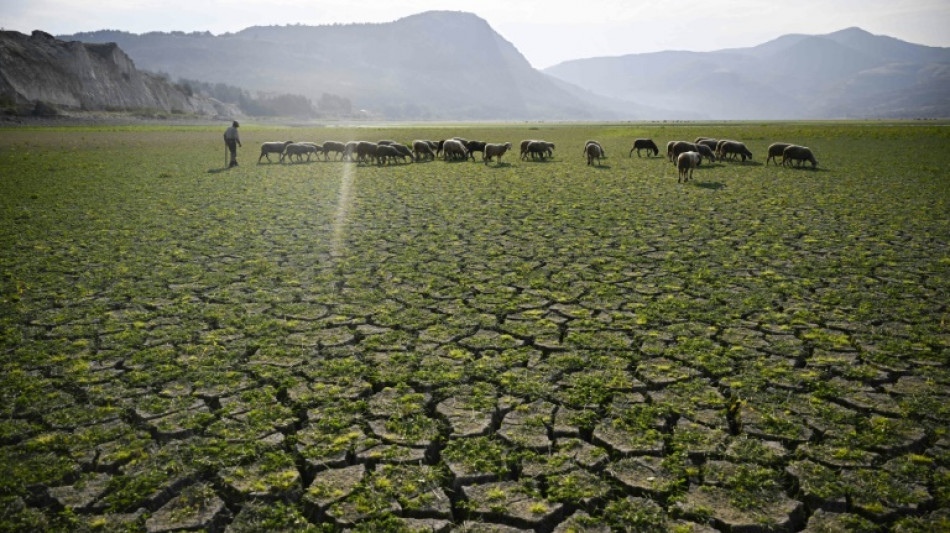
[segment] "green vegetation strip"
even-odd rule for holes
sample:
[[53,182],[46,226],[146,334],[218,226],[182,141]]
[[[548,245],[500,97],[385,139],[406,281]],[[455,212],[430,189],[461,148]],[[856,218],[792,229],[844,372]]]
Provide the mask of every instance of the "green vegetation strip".
[[[222,171],[223,149],[218,128],[164,126],[0,129],[0,531],[153,531],[182,528],[212,531],[479,530],[480,523],[542,531],[642,531],[947,530],[950,526],[950,196],[950,128],[947,124],[842,122],[287,128],[247,128],[237,168]],[[258,142],[444,138],[454,136],[515,145],[500,163],[434,161],[379,166],[336,161],[256,164]],[[689,141],[700,135],[745,141],[755,156],[753,162],[704,162],[688,183],[676,183],[676,169],[665,158],[627,157],[635,137]],[[769,142],[808,144],[819,158],[818,170],[763,166]],[[516,148],[523,138],[555,142],[553,158],[521,161]],[[600,141],[609,157],[589,167],[581,151],[588,138]]]

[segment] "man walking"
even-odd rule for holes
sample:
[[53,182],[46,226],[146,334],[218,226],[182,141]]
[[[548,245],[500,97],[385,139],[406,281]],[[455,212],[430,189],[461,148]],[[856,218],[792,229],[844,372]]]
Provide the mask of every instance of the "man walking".
[[237,157],[237,147],[242,145],[241,144],[238,131],[239,124],[237,121],[233,121],[231,127],[227,128],[224,134],[224,140],[230,152],[230,163],[228,168],[234,167],[238,165],[236,157]]

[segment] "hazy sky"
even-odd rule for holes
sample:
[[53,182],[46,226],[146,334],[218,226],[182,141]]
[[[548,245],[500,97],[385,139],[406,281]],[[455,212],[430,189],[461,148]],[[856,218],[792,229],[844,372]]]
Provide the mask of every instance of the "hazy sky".
[[796,0],[791,2],[770,0],[573,0],[489,0],[471,1],[401,0],[0,0],[0,27],[27,33],[37,28],[56,35],[103,29],[117,29],[138,33],[153,31],[210,31],[215,34],[238,31],[252,25],[321,24],[364,22],[387,22],[427,10],[468,11],[483,18],[506,39],[514,44],[536,68],[544,68],[568,59],[670,50],[702,51],[756,45],[787,33],[821,34],[853,26],[920,44],[950,47],[950,0]]

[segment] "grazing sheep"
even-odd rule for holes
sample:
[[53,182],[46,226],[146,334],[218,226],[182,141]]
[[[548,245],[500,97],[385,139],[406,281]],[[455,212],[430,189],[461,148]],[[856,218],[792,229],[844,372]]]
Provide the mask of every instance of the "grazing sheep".
[[698,167],[701,163],[702,156],[697,152],[683,152],[677,157],[678,178],[678,182],[691,180],[692,178],[694,168]]
[[533,159],[537,157],[543,160],[548,156],[552,154],[553,147],[553,143],[549,143],[544,141],[532,141],[527,146],[526,151],[526,155],[530,155]]
[[391,145],[400,144],[395,141],[391,140],[381,140],[376,143],[378,145]]
[[676,142],[680,142],[678,141],[669,141],[667,144],[667,153],[668,161],[672,163],[674,162],[673,159],[672,149]]
[[360,163],[365,163],[370,161],[375,157],[378,146],[376,143],[365,141],[359,141],[356,148],[357,162]]
[[639,139],[635,139],[633,146],[630,151],[627,157],[632,157],[633,150],[636,150],[638,157],[641,157],[640,150],[646,149],[649,158],[649,151],[652,150],[654,156],[658,156],[659,151],[658,147],[652,139],[637,138]]
[[486,144],[483,154],[483,160],[486,165],[493,157],[497,157],[498,163],[505,153],[512,148],[511,142],[508,142],[503,144]]
[[395,162],[395,158],[401,156],[395,145],[385,145],[387,144],[379,145],[377,144],[374,149],[370,159],[375,158],[378,165],[381,165],[385,162]]
[[777,166],[779,164],[778,160],[779,156],[783,156],[784,150],[790,146],[794,145],[791,143],[783,143],[777,142],[769,145],[767,151],[768,149],[768,156],[766,160],[766,166],[768,166],[770,160],[774,162]]
[[430,160],[435,160],[435,150],[438,148],[433,148],[432,141],[418,140],[414,140],[412,144],[412,148],[416,161],[420,161],[424,157]]
[[727,142],[719,144],[719,150],[717,154],[720,160],[727,158],[734,159],[741,156],[743,163],[747,158],[751,160],[753,156],[751,152],[744,143],[733,141],[727,141]]
[[450,159],[463,160],[468,158],[468,151],[463,143],[459,140],[453,139],[445,140],[442,147],[443,158],[446,162]]
[[302,162],[304,153],[307,155],[307,161],[309,161],[312,154],[322,153],[323,149],[322,147],[310,142],[298,142],[296,143],[292,143],[286,146],[283,152],[280,156],[280,162],[283,162],[285,157],[292,160],[295,156],[298,162]]
[[346,146],[344,143],[335,141],[327,141],[323,143],[322,147],[324,155],[324,159],[328,161],[330,152],[338,153],[342,155],[344,152]]
[[356,154],[358,146],[361,141],[349,141],[344,145],[344,149],[343,153],[342,160],[347,161],[354,161],[354,155]]
[[792,145],[786,148],[783,152],[783,166],[790,166],[793,160],[798,162],[798,167],[801,167],[805,161],[809,161],[814,169],[817,167],[818,163],[810,148],[801,146]]
[[394,144],[390,145],[397,153],[396,157],[400,158],[405,162],[407,158],[411,163],[413,160],[413,153],[411,149],[407,146],[403,144],[399,143]]
[[695,152],[699,152],[696,144],[690,142],[684,141],[675,141],[669,149],[672,162],[678,162],[678,156],[682,153],[690,151]]
[[522,140],[520,144],[520,155],[522,160],[526,159],[528,145],[533,142],[536,142],[536,140]]
[[716,139],[705,138],[701,138],[694,143],[698,146],[704,145],[710,148],[710,150],[714,152],[717,146],[719,141]]
[[725,143],[732,142],[737,142],[735,141],[727,140],[723,139],[718,141],[714,150],[715,153],[720,160],[722,159],[722,147]]
[[293,143],[293,141],[287,141],[283,142],[266,142],[261,144],[261,153],[259,157],[258,163],[260,163],[261,159],[266,157],[268,162],[272,162],[269,158],[269,154],[272,153],[282,155],[287,146]]
[[706,144],[700,143],[696,143],[696,147],[698,152],[703,157],[708,159],[713,162],[716,162],[716,157],[712,149]]
[[600,146],[602,154],[603,154],[602,157],[607,158],[606,151],[603,147],[598,141],[593,140],[589,140],[585,143],[585,147],[588,144],[594,143]]
[[601,163],[601,158],[604,157],[604,152],[602,146],[598,142],[594,141],[588,141],[584,148],[584,152],[587,157],[587,165],[593,165],[593,160],[596,159],[599,166]]

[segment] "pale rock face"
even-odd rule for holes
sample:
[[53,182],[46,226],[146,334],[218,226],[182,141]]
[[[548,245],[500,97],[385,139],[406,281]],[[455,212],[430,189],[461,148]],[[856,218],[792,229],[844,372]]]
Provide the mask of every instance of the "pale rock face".
[[74,41],[63,41],[41,31],[35,31],[29,36],[13,31],[2,31],[0,35],[0,94],[24,107],[39,101],[69,110],[117,110],[140,109],[210,115],[228,114],[223,105],[210,99],[188,95],[180,88],[160,77],[137,70],[132,60],[115,43],[91,44]]

